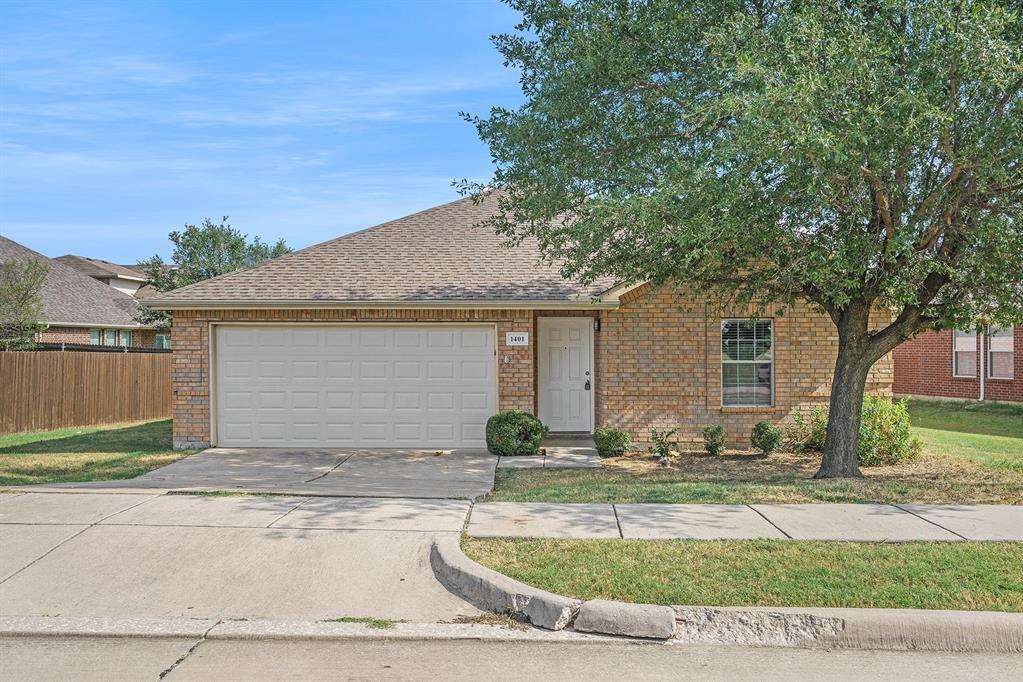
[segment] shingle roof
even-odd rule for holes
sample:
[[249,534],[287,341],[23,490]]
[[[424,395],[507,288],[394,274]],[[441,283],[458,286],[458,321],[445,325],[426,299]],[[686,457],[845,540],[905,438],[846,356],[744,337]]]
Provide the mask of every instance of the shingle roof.
[[43,302],[43,323],[61,324],[97,326],[140,327],[134,318],[139,305],[135,299],[74,269],[25,247],[0,235],[0,261],[15,260],[21,262],[31,259],[43,260],[50,266],[40,294]]
[[139,266],[114,264],[104,260],[69,254],[52,259],[77,270],[93,278],[106,278],[117,277],[138,280],[145,280],[145,275]]
[[463,199],[328,241],[256,266],[176,289],[152,299],[153,304],[224,301],[237,303],[310,302],[394,302],[551,301],[587,300],[612,286],[612,281],[599,281],[586,286],[563,279],[557,267],[540,263],[536,242],[532,239],[512,248],[506,246],[504,238],[476,224],[493,214],[497,201],[492,197],[479,204]]

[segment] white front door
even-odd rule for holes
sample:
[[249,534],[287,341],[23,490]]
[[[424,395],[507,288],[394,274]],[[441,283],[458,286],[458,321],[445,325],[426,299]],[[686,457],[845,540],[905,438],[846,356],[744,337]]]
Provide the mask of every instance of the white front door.
[[538,382],[539,392],[538,409],[540,419],[554,432],[588,432],[592,431],[593,401],[592,337],[593,321],[588,317],[557,318],[553,317],[539,317],[538,322]]

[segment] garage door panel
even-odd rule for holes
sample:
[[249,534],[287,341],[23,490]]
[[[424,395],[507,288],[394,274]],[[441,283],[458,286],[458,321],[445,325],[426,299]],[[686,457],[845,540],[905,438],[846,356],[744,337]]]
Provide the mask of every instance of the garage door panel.
[[457,326],[324,326],[268,328],[264,326],[217,326],[216,360],[218,444],[227,446],[294,445],[389,447],[484,447],[485,421],[496,408],[493,328]]

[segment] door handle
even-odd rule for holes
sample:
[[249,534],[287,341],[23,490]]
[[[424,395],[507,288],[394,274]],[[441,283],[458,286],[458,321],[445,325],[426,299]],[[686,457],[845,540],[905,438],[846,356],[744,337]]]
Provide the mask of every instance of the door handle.
[[585,382],[584,386],[584,390],[589,391],[591,390],[591,382],[588,378]]

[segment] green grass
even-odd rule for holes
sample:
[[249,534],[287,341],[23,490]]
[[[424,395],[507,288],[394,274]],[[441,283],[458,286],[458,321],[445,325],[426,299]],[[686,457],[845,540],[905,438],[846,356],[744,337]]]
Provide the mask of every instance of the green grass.
[[982,503],[1023,504],[1023,407],[920,401],[910,401],[910,411],[914,433],[923,444],[920,460],[894,466],[863,468],[863,479],[819,481],[811,479],[821,460],[817,453],[777,453],[766,459],[741,455],[711,457],[697,454],[681,457],[675,466],[663,470],[643,455],[605,460],[603,468],[588,470],[498,470],[495,489],[486,501],[657,503],[804,503],[808,502],[897,503]]
[[924,451],[934,455],[969,461],[988,468],[1013,470],[1023,472],[1023,406],[1010,405],[915,400],[908,403],[914,433],[923,443]]
[[384,630],[394,628],[397,623],[402,621],[397,621],[386,619],[367,617],[356,617],[347,616],[323,620],[322,622],[343,623],[361,623],[372,629],[377,629]]
[[535,587],[582,599],[600,598],[642,603],[731,606],[801,606],[1023,611],[1023,543],[908,543],[898,544],[774,541],[701,541],[549,540],[465,539],[462,549],[477,562]]
[[192,451],[174,451],[171,446],[171,419],[131,424],[118,424],[0,435],[0,485],[18,485],[84,481],[129,479],[189,455]]

